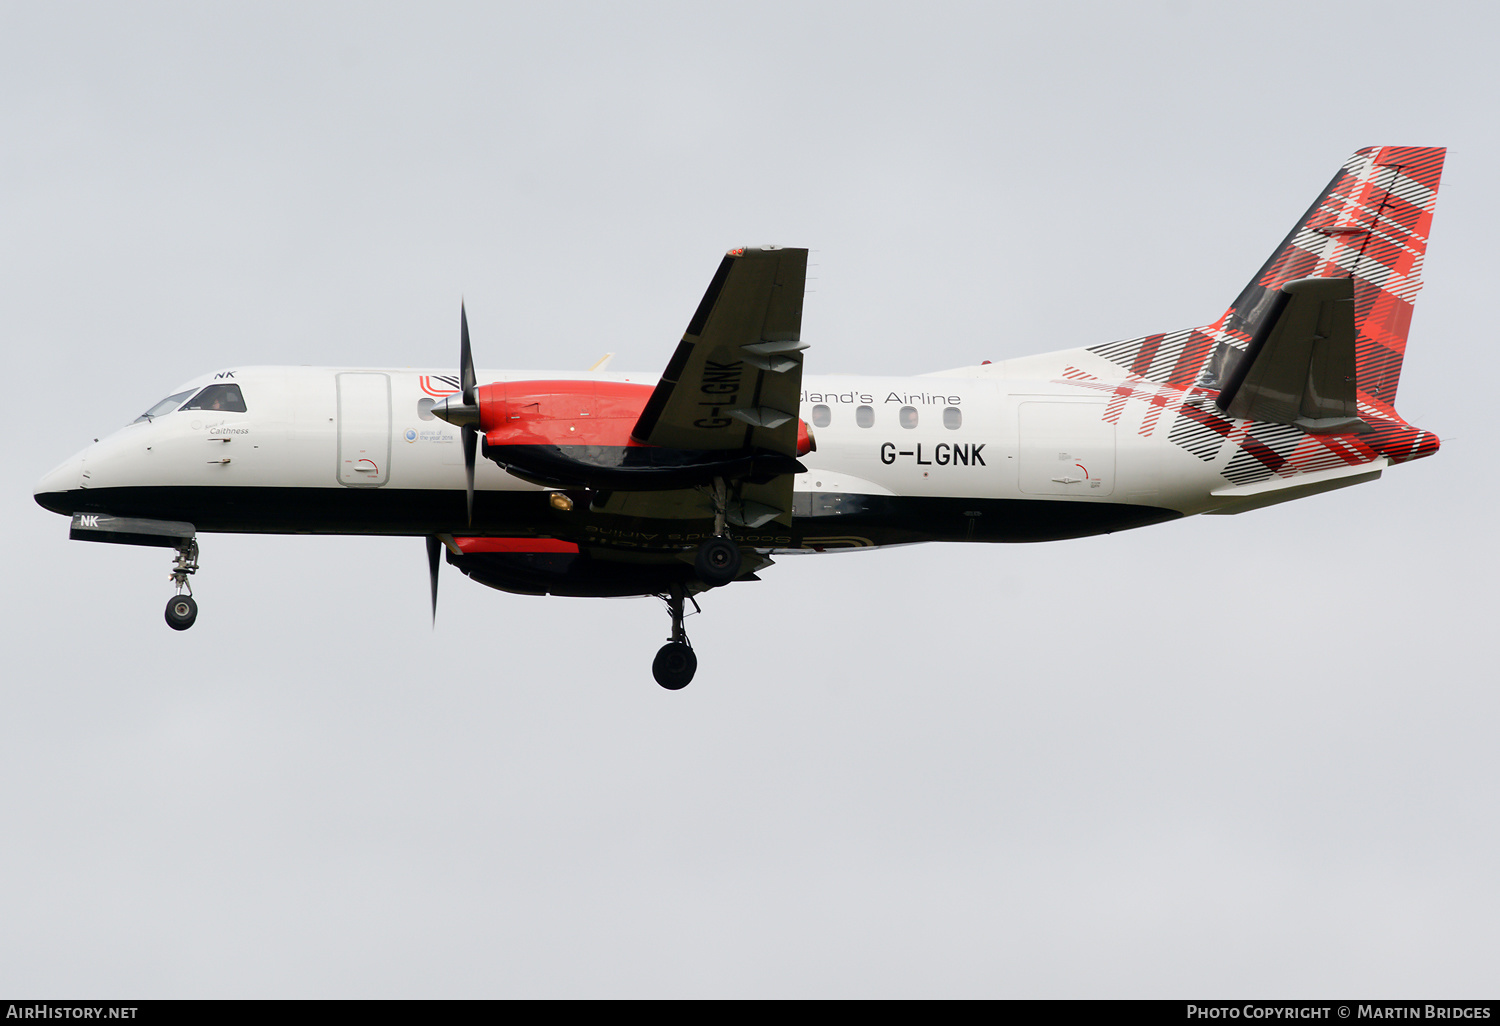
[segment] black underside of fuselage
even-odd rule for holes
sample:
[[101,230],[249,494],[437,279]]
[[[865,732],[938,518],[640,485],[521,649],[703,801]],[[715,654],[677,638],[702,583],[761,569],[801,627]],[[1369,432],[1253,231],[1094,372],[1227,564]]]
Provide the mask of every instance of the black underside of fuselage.
[[[449,552],[447,560],[476,582],[508,592],[593,597],[664,594],[679,588],[689,594],[705,589],[692,561],[681,558],[712,535],[712,521],[631,517],[591,511],[588,492],[572,493],[573,510],[555,509],[544,492],[476,492],[472,524],[467,519],[464,493],[441,490],[220,487],[97,488],[36,496],[41,505],[60,514],[92,513],[191,523],[198,532],[402,535],[560,539],[577,544],[579,552]],[[734,540],[753,548],[827,550],[932,541],[1014,542],[1059,540],[1137,527],[1177,518],[1177,511],[1118,503],[880,496],[845,493],[796,493],[791,528],[773,523],[761,529],[735,529]]]
[[[463,491],[380,488],[289,488],[216,486],[202,487],[96,488],[37,495],[38,503],[60,514],[91,513],[190,522],[201,532],[426,536],[433,535],[558,538],[587,546],[643,553],[680,551],[711,535],[711,521],[642,518],[592,512],[584,494],[569,512],[551,508],[546,492],[476,491],[473,521],[468,521]],[[762,548],[847,548],[934,541],[1015,543],[1069,539],[1145,526],[1181,517],[1177,511],[1151,506],[1093,501],[887,496],[829,492],[798,492],[795,497],[792,527],[772,523],[760,529],[735,528],[735,537],[745,545]]]

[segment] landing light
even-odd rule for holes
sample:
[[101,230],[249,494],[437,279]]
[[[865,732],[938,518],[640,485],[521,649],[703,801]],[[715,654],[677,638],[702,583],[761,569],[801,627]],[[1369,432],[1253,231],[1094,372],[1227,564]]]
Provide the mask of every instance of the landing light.
[[573,508],[573,501],[565,494],[558,492],[552,492],[549,496],[549,503],[552,508],[562,511],[571,511]]

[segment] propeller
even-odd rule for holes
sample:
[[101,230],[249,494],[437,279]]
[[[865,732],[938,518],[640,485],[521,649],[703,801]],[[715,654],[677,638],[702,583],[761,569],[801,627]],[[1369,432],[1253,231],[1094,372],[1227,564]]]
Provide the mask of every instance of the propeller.
[[474,422],[466,421],[462,427],[462,441],[464,453],[466,476],[466,496],[468,524],[472,526],[476,450],[478,433],[476,426],[478,415],[476,380],[471,351],[465,304],[461,299],[461,351],[460,356],[461,378],[461,392],[464,405],[475,410]]
[[447,422],[461,427],[466,477],[466,503],[468,522],[472,526],[474,495],[475,465],[480,415],[477,399],[476,377],[472,358],[465,306],[461,300],[461,348],[460,353],[461,403],[454,404],[452,395],[435,404],[431,411],[434,416]]
[[[475,462],[479,434],[480,412],[477,399],[476,375],[473,363],[465,305],[461,299],[460,381],[461,385],[460,403],[453,403],[454,396],[446,397],[434,405],[431,411],[434,416],[447,422],[461,427],[466,479],[466,504],[468,523],[472,526],[475,485]],[[434,626],[436,617],[439,571],[441,563],[443,544],[438,536],[428,536],[426,540],[431,590],[432,612]]]
[[461,375],[461,389],[463,401],[466,405],[477,406],[476,387],[476,377],[473,365],[466,315],[466,306],[461,299],[461,351],[460,355]]
[[437,536],[427,536],[426,541],[430,577],[433,626],[435,622],[437,606],[438,584],[442,544]]

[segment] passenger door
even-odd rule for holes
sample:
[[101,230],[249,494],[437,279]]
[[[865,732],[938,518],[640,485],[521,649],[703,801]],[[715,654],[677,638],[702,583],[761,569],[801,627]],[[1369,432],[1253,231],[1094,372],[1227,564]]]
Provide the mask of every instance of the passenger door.
[[379,487],[389,481],[391,452],[391,382],[388,374],[376,372],[342,372],[337,375],[337,476],[339,483],[351,487]]

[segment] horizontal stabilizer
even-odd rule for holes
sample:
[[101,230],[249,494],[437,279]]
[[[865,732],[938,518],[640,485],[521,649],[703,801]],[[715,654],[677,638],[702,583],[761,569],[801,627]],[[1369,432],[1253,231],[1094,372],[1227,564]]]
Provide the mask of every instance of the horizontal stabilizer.
[[1368,431],[1371,427],[1358,416],[1355,374],[1355,309],[1353,281],[1350,277],[1297,279],[1283,284],[1243,357],[1227,376],[1216,403],[1231,417],[1292,425],[1315,435]]
[[1215,490],[1211,494],[1217,505],[1205,512],[1220,515],[1233,515],[1378,479],[1390,462],[1386,457],[1381,457],[1369,463],[1314,472],[1286,478],[1275,477],[1269,480]]

